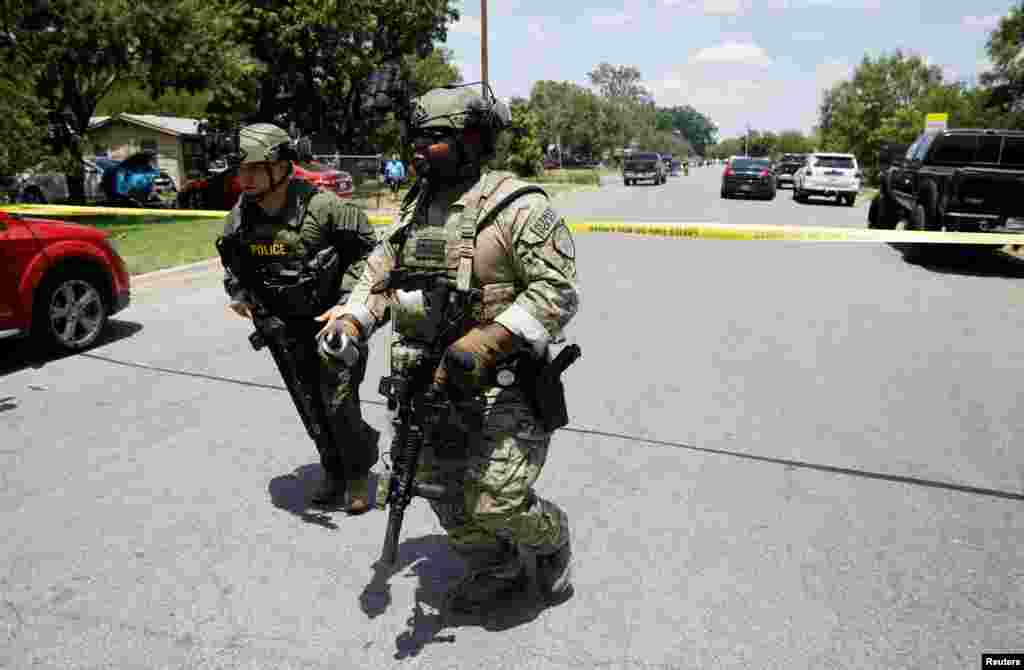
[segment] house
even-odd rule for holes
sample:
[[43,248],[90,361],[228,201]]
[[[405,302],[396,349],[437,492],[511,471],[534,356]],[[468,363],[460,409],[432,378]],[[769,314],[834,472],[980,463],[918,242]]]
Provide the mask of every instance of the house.
[[185,181],[200,177],[204,174],[205,161],[202,142],[198,132],[200,120],[180,117],[119,113],[112,116],[92,117],[86,139],[86,153],[122,160],[139,151],[151,150],[156,154],[160,169],[164,170],[174,179],[176,187],[180,189]]

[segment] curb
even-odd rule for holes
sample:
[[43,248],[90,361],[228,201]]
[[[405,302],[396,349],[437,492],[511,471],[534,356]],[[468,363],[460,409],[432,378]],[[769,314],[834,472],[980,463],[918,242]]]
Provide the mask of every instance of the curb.
[[186,272],[194,269],[198,269],[202,267],[220,263],[220,257],[213,257],[205,260],[192,263],[159,270],[141,274],[131,275],[131,280],[143,280],[149,278],[153,278],[164,275],[179,272]]

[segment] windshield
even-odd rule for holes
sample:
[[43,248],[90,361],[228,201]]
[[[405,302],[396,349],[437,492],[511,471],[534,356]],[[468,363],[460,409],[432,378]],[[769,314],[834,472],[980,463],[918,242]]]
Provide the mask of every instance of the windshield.
[[730,166],[735,170],[756,170],[767,169],[768,165],[767,161],[752,159],[735,159]]
[[658,154],[648,153],[642,153],[640,154],[634,154],[626,158],[627,162],[649,162],[658,160],[659,158]]
[[828,156],[820,156],[815,159],[815,166],[822,168],[847,169],[855,169],[855,164],[854,159],[850,157]]

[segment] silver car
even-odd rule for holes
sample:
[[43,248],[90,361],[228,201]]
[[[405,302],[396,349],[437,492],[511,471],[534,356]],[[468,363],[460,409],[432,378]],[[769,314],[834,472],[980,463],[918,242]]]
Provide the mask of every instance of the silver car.
[[[65,174],[30,170],[5,181],[4,188],[17,203],[40,204],[66,202],[70,197],[70,192]],[[102,171],[96,163],[89,159],[83,159],[85,178],[85,195],[87,200],[94,201],[102,198],[100,183],[102,176]]]

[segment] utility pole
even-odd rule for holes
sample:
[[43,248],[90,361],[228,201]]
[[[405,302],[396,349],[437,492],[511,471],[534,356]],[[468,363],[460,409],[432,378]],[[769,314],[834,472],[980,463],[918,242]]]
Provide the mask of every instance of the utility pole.
[[486,92],[489,84],[488,75],[488,53],[487,48],[488,38],[487,15],[487,0],[481,0],[481,67],[483,86],[483,92],[486,99]]

